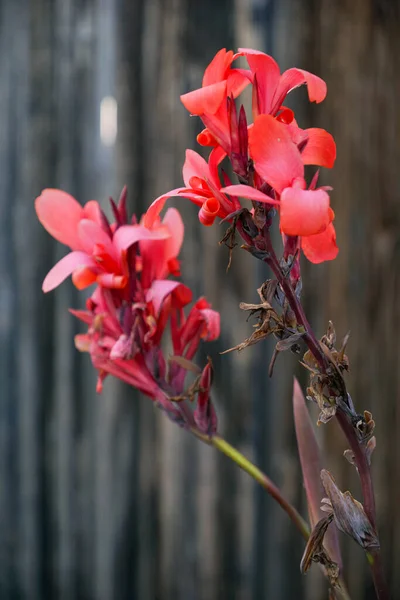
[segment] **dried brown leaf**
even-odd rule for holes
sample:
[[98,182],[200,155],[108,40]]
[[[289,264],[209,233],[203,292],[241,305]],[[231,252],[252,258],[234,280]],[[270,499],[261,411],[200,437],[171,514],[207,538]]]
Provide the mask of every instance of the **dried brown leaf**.
[[351,537],[362,547],[366,550],[370,550],[379,548],[379,541],[375,531],[368,518],[361,503],[354,499],[349,491],[342,493],[336,484],[331,474],[326,470],[321,470],[321,476],[322,482],[330,502],[325,502],[324,511],[331,509],[333,512],[336,525],[340,530]]
[[339,566],[330,558],[323,545],[324,537],[326,534],[328,527],[333,519],[333,514],[331,514],[317,522],[311,533],[301,560],[300,567],[300,571],[305,574],[311,566],[312,562],[316,562],[321,564],[325,569],[330,583],[334,588],[337,584],[337,580],[339,575]]

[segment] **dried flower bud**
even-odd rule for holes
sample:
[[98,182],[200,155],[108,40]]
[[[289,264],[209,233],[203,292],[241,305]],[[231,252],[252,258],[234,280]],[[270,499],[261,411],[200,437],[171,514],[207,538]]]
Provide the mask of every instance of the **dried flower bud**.
[[334,518],[332,513],[318,521],[311,533],[310,537],[307,543],[300,565],[300,569],[301,573],[307,573],[313,561],[319,563],[325,568],[329,581],[334,588],[337,584],[337,580],[339,575],[339,568],[337,564],[331,560],[324,547],[323,546],[323,541],[328,527]]
[[376,533],[367,516],[361,503],[354,499],[349,491],[342,493],[336,484],[331,474],[326,470],[321,470],[321,476],[322,482],[329,499],[323,499],[322,511],[333,513],[336,525],[340,530],[351,537],[362,547],[366,550],[370,550],[375,548],[379,548],[379,542]]

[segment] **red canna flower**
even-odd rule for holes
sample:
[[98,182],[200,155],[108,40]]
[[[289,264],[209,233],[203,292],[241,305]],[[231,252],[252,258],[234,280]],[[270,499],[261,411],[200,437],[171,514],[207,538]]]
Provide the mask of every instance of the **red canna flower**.
[[[203,299],[198,300],[186,316],[184,308],[192,299],[192,291],[179,281],[168,279],[170,275],[179,275],[178,255],[183,241],[184,227],[179,212],[174,208],[168,209],[162,221],[157,214],[149,220],[146,214],[139,225],[134,217],[131,224],[127,224],[126,203],[126,190],[122,194],[118,206],[110,200],[116,223],[110,224],[97,203],[93,200],[82,208],[73,197],[59,190],[45,190],[35,202],[39,220],[54,237],[71,248],[72,252],[55,266],[46,278],[43,286],[44,292],[52,289],[72,273],[75,285],[81,289],[93,283],[98,284],[86,304],[86,310],[70,310],[73,314],[88,325],[87,333],[76,336],[75,343],[79,350],[89,352],[94,366],[98,371],[97,391],[101,392],[104,380],[109,374],[135,387],[148,396],[172,419],[185,427],[196,426],[192,412],[183,409],[171,399],[183,393],[187,371],[187,362],[193,359],[201,340],[214,340],[219,334],[219,314]],[[184,363],[172,362],[167,365],[161,346],[164,333],[170,323],[174,357],[182,357]],[[205,394],[204,389],[200,388],[195,392]]]
[[231,68],[232,62],[236,57],[232,51],[221,49],[207,67],[204,74],[201,88],[188,93],[181,96],[181,100],[185,107],[191,114],[200,116],[206,128],[199,137],[199,142],[203,145],[221,146],[226,153],[230,154],[231,148],[230,126],[227,99],[237,97],[250,82],[251,74],[247,70]]
[[282,74],[276,61],[270,56],[262,52],[256,50],[244,48],[240,48],[236,56],[245,56],[250,68],[254,92],[253,101],[253,113],[254,119],[261,114],[277,115],[288,93],[294,89],[304,84],[307,85],[309,101],[319,103],[325,99],[327,92],[327,87],[325,82],[320,78],[307,71],[296,68],[289,69]]
[[208,163],[198,154],[192,150],[187,150],[185,162],[183,168],[183,178],[186,187],[178,188],[154,200],[147,211],[143,222],[145,226],[152,227],[164,206],[168,198],[175,196],[184,196],[200,207],[199,216],[200,222],[206,226],[211,226],[217,217],[225,218],[240,208],[240,203],[235,197],[229,198],[221,192],[221,184],[218,173],[218,163],[224,155],[217,150],[211,153]]
[[[258,174],[274,191],[274,198],[250,186],[236,185],[223,188],[223,192],[278,206],[280,214],[280,227],[282,232],[289,236],[302,236],[302,248],[307,257],[314,263],[335,258],[338,251],[332,222],[334,215],[330,207],[329,196],[325,188],[314,189],[314,184],[307,190],[304,178],[304,163],[303,158],[286,125],[269,115],[260,115],[256,120],[253,127],[249,131],[249,150]],[[318,162],[319,152],[314,152],[312,162]]]
[[292,110],[282,105],[288,93],[303,84],[307,85],[310,102],[320,103],[325,99],[327,91],[326,83],[319,77],[301,69],[293,68],[286,71],[281,75],[279,67],[276,62],[271,56],[255,50],[241,48],[236,56],[245,56],[249,65],[252,76],[253,92],[253,117],[255,122],[259,115],[272,115],[280,122],[287,125],[293,140],[301,150],[304,164],[316,164],[329,168],[333,167],[336,156],[336,147],[333,137],[323,129],[315,128],[304,130],[298,127]]
[[[141,240],[165,240],[172,237],[167,223],[149,228],[142,225],[126,225],[111,228],[97,201],[90,201],[83,207],[70,195],[60,190],[45,189],[34,203],[39,220],[45,228],[54,238],[70,247],[72,251],[58,262],[47,275],[43,283],[43,291],[47,292],[55,288],[71,274],[75,286],[79,289],[83,289],[94,283],[110,288],[122,289],[127,286],[129,275],[126,262],[127,250],[132,244]],[[175,242],[169,241],[166,246],[173,249]],[[168,260],[174,257],[169,256]]]

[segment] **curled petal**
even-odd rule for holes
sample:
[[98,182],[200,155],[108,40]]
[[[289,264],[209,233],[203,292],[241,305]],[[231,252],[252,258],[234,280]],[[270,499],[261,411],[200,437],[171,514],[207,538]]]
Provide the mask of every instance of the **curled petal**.
[[300,153],[293,141],[286,125],[280,123],[273,117],[269,115],[260,115],[255,121],[253,127],[249,129],[249,144],[250,154],[254,162],[257,173],[279,193],[285,188],[291,185],[291,182],[298,177],[303,177],[304,168]]
[[50,271],[47,275],[43,283],[42,288],[45,293],[50,291],[56,287],[61,283],[79,267],[96,267],[96,264],[94,260],[84,252],[74,251],[62,258]]
[[126,276],[113,274],[114,273],[103,273],[98,275],[96,280],[98,284],[104,287],[112,289],[123,289],[127,284],[128,280]]
[[315,264],[318,264],[325,261],[335,259],[339,251],[336,242],[336,234],[333,223],[330,223],[326,229],[326,230],[319,234],[303,237],[301,241],[302,249],[305,255],[309,261]]
[[210,308],[205,308],[200,310],[200,312],[204,320],[204,326],[203,331],[201,337],[207,341],[214,341],[219,337],[220,333],[220,313]]
[[329,168],[333,168],[336,157],[336,145],[333,136],[323,129],[315,128],[311,128],[304,131],[308,134],[308,140],[301,154],[303,163],[309,165],[316,165]]
[[283,233],[293,236],[307,236],[320,233],[326,229],[332,219],[332,214],[329,205],[329,195],[323,190],[305,190],[297,188],[285,188],[281,194],[280,217],[280,226]]
[[143,218],[143,225],[147,228],[151,228],[158,217],[164,206],[168,198],[174,197],[178,195],[183,191],[187,191],[186,188],[177,188],[167,193],[160,196],[154,200],[146,212]]
[[155,280],[146,294],[146,302],[152,302],[157,316],[159,314],[162,304],[167,297],[173,293],[177,294],[176,297],[180,306],[184,306],[190,302],[192,298],[192,292],[188,287],[176,281],[166,280]]
[[206,146],[213,147],[217,146],[218,142],[217,141],[207,128],[204,128],[197,136],[197,142],[202,146]]
[[294,113],[291,109],[286,107],[282,107],[281,111],[280,111],[278,116],[276,118],[278,121],[287,125],[291,124],[294,120]]
[[327,87],[325,82],[317,76],[307,71],[296,68],[291,68],[284,72],[281,77],[276,91],[274,96],[272,109],[270,113],[274,114],[279,109],[287,94],[294,89],[304,84],[307,85],[309,100],[312,102],[320,103],[325,99],[327,92]]
[[92,267],[83,266],[79,266],[72,274],[72,281],[75,287],[79,290],[85,289],[97,281],[97,270]]
[[[201,181],[199,181],[197,186],[197,180],[204,180],[210,177],[210,170],[208,164],[205,159],[196,152],[190,149],[186,149],[185,160],[182,172],[184,181],[186,188],[197,187],[201,185]],[[193,183],[193,179],[195,179],[194,186]]]
[[203,204],[199,212],[199,219],[202,224],[206,226],[211,226],[214,222],[219,213],[220,207],[220,202],[216,198],[212,197],[206,200]]
[[81,250],[82,248],[77,229],[80,220],[85,217],[84,209],[71,195],[61,190],[55,189],[45,189],[35,201],[35,209],[39,220],[46,230],[58,241],[68,246],[73,250]]
[[226,97],[227,89],[227,81],[221,81],[198,89],[180,96],[181,101],[187,110],[192,114],[202,116],[200,115],[207,114],[212,115],[216,113],[219,108]]
[[238,196],[252,200],[276,205],[281,203],[260,191],[250,186],[242,184],[238,184],[236,185],[232,185],[221,189],[225,194]]

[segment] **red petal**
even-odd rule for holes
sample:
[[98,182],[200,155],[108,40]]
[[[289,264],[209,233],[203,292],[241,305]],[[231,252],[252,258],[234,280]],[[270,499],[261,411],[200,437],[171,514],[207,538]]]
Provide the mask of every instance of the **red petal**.
[[77,334],[74,338],[75,347],[76,347],[78,351],[85,352],[90,352],[91,345],[92,343],[91,337],[87,334]]
[[175,208],[169,208],[166,212],[162,224],[167,227],[171,234],[165,243],[165,260],[168,261],[177,257],[180,251],[184,237],[184,225],[179,211]]
[[165,204],[168,198],[172,197],[177,196],[179,192],[186,188],[177,188],[161,196],[154,200],[146,212],[143,218],[143,225],[148,228],[152,227],[155,221],[159,215]]
[[239,52],[246,57],[248,63],[253,74],[257,74],[258,102],[258,109],[260,114],[269,114],[271,110],[273,97],[279,83],[280,77],[280,70],[278,65],[272,57],[264,53],[250,49],[240,48]]
[[218,52],[210,63],[205,70],[202,82],[203,87],[209,86],[225,79],[227,70],[232,62],[233,58],[233,51],[228,51],[224,48],[218,51]]
[[38,218],[41,223],[50,234],[57,240],[75,250],[81,250],[81,243],[79,238],[77,229],[79,221],[85,217],[84,209],[71,195],[61,190],[53,189],[45,189],[42,193],[35,201],[35,207]]
[[96,280],[98,284],[104,287],[111,289],[123,289],[127,284],[128,279],[124,276],[111,273],[104,273],[99,275],[98,275]]
[[196,152],[187,148],[185,155],[185,160],[182,171],[184,181],[186,188],[192,188],[191,182],[193,178],[197,178],[203,180],[210,178],[210,170],[208,164],[205,159]]
[[306,236],[313,235],[325,230],[331,221],[331,216],[329,204],[330,200],[328,194],[322,190],[305,190],[298,188],[286,188],[281,195],[280,218],[280,226],[282,231],[287,235],[297,236],[295,235]]
[[167,227],[161,225],[152,230],[142,225],[125,225],[118,228],[113,237],[113,242],[116,248],[120,251],[126,250],[135,243],[142,240],[160,240],[169,238],[172,234]]
[[157,280],[152,283],[151,287],[146,294],[146,302],[152,302],[157,316],[159,314],[162,304],[167,297],[173,293],[178,293],[177,297],[181,306],[188,304],[192,298],[192,291],[186,286],[177,281],[165,280]]
[[260,191],[250,186],[242,184],[235,185],[231,185],[221,189],[221,192],[230,195],[238,196],[252,200],[272,204],[280,204],[280,202],[274,199]]
[[274,114],[280,107],[288,93],[294,89],[304,84],[307,84],[309,100],[312,102],[320,103],[325,99],[327,92],[327,87],[325,82],[317,76],[307,71],[297,68],[293,68],[284,72],[281,77],[277,90],[273,99],[272,114]]
[[206,146],[213,147],[217,145],[218,143],[216,139],[215,139],[207,128],[205,128],[197,135],[196,139],[198,143],[202,146]]
[[280,123],[273,117],[269,115],[260,115],[255,121],[253,127],[249,129],[249,144],[250,154],[254,162],[256,170],[261,177],[280,193],[285,188],[291,185],[292,181],[298,177],[303,177],[304,172],[304,168],[300,153],[292,140],[286,125]]
[[226,151],[220,146],[217,146],[210,152],[208,164],[209,166],[209,171],[214,183],[219,187],[220,183],[218,173],[218,166],[227,155]]
[[72,281],[75,287],[79,290],[85,289],[97,281],[97,270],[92,270],[94,269],[89,267],[83,266],[79,266],[72,274]]
[[199,212],[198,216],[201,223],[206,226],[211,226],[214,222],[219,213],[220,207],[220,202],[216,198],[212,197],[206,200],[203,204]]
[[331,222],[325,231],[319,234],[306,237],[303,237],[301,243],[303,252],[309,261],[316,264],[329,260],[335,259],[339,251],[336,242],[336,233],[333,225]]
[[187,110],[192,114],[196,115],[211,114],[211,115],[215,114],[227,95],[227,81],[221,81],[198,89],[180,96],[181,101]]
[[308,140],[306,145],[301,154],[303,163],[309,165],[316,165],[329,168],[333,168],[336,157],[336,145],[333,136],[323,129],[315,128],[311,128],[304,131],[308,134]]
[[86,203],[83,208],[84,214],[86,219],[89,219],[101,225],[102,220],[101,219],[101,209],[98,202],[94,200],[91,200]]
[[244,89],[250,84],[251,80],[251,75],[249,71],[241,69],[232,69],[229,73],[227,79],[227,96],[230,97],[237,98]]
[[89,325],[91,324],[93,320],[93,315],[88,312],[84,310],[74,309],[69,309],[69,312],[79,319],[85,323]]
[[220,314],[216,311],[209,308],[199,310],[205,322],[204,330],[201,337],[207,341],[212,341],[218,338],[220,334]]
[[109,236],[97,222],[87,219],[82,219],[78,226],[79,237],[81,241],[81,245],[87,253],[91,253],[93,250],[95,245],[101,245],[112,257],[115,253],[112,242]]
[[78,268],[84,266],[96,267],[96,264],[93,259],[84,252],[74,251],[62,258],[50,271],[47,275],[43,283],[42,288],[44,292],[50,291],[56,287],[61,283]]

